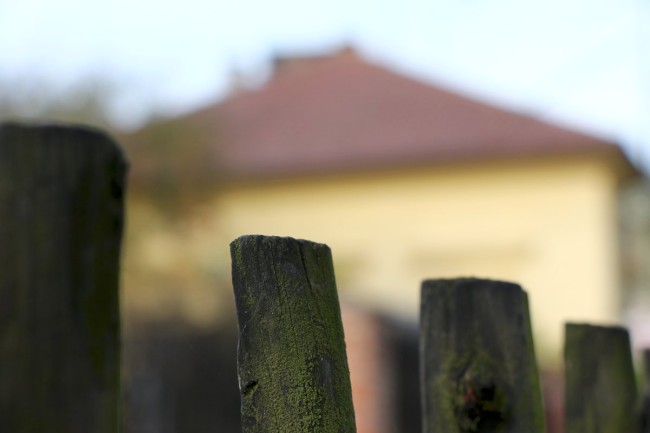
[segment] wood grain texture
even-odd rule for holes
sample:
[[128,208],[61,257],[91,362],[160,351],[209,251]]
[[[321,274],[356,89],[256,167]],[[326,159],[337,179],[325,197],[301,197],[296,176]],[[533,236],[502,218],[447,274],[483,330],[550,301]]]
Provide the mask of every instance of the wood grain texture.
[[565,328],[565,426],[567,433],[615,433],[640,431],[637,403],[637,390],[628,331],[623,328],[568,323]]
[[26,126],[18,124],[1,124],[0,129],[0,299],[0,431],[16,433],[116,433],[120,427],[120,337],[118,283],[120,246],[124,221],[123,213],[126,167],[125,159],[116,144],[103,134],[93,130],[58,126]]
[[243,433],[355,433],[355,423],[343,330],[330,250],[326,245],[289,238],[258,236],[245,236],[237,239],[231,244],[233,278],[239,327],[238,365],[242,408]]
[[464,433],[468,432],[499,433],[542,433],[545,429],[538,373],[534,352],[526,293],[518,285],[502,282],[474,279],[426,280],[422,283],[420,359],[424,433]]

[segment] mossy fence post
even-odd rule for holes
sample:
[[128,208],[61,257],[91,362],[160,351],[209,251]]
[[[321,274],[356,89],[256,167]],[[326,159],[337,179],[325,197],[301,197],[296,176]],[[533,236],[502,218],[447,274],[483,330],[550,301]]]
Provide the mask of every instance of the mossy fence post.
[[643,352],[643,373],[644,386],[641,407],[641,433],[650,433],[650,349],[645,349]]
[[423,433],[467,433],[471,432],[540,433],[544,432],[544,418],[538,372],[534,351],[526,293],[517,284],[479,279],[425,280],[422,285],[421,304],[420,358],[422,397]]
[[570,323],[565,326],[565,426],[567,433],[615,433],[639,431],[639,418],[637,409],[637,391],[629,335],[626,329],[619,327],[609,327]]
[[126,163],[118,147],[105,135],[91,130],[58,126],[27,126],[11,123],[0,126],[0,431],[15,433],[116,433],[120,427],[120,334],[118,300],[118,270],[123,221],[123,199],[125,184]]
[[243,433],[352,433],[356,430],[342,324],[330,250],[326,245],[289,238],[257,236],[242,236],[231,243],[233,280],[236,302],[239,330],[238,361]]

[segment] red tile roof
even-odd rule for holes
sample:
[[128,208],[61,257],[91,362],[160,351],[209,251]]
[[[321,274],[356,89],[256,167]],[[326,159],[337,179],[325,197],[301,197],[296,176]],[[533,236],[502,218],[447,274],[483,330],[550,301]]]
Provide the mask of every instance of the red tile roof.
[[240,177],[260,177],[374,168],[383,168],[480,159],[586,152],[621,152],[615,144],[472,100],[448,91],[410,79],[369,63],[347,51],[342,54],[301,63],[280,62],[287,73],[279,73],[261,89],[236,95],[222,103],[194,113],[187,118],[190,123],[207,129],[214,138],[220,142],[218,158],[222,167],[228,174]]

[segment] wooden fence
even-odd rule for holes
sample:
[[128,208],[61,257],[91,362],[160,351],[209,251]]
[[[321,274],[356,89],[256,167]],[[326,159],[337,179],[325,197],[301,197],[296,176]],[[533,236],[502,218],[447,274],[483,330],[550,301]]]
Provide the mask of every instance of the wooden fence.
[[[232,243],[233,282],[236,298],[240,336],[238,357],[244,433],[289,432],[346,433],[355,431],[354,417],[339,307],[330,252],[326,245],[289,238],[245,235]],[[526,294],[517,284],[469,278],[424,281],[422,285],[420,328],[420,380],[424,433],[541,433],[545,431],[542,401]],[[646,412],[638,399],[629,336],[624,328],[567,323],[565,351],[566,411],[566,433],[619,433],[648,431],[643,420]]]
[[[5,124],[0,126],[0,432],[25,433],[114,433],[121,430],[120,337],[118,285],[126,164],[118,147],[100,131],[56,126],[39,127]],[[244,235],[231,244],[233,278],[240,336],[238,355],[243,433],[347,433],[356,431],[342,324],[330,249],[325,245],[289,238]],[[517,284],[477,279],[428,280],[422,284],[420,342],[420,377],[424,433],[540,433],[544,431],[543,408],[526,294]],[[568,324],[566,328],[566,433],[649,433],[648,397],[638,398],[628,332],[623,328]],[[646,354],[645,369],[650,371],[650,354]]]

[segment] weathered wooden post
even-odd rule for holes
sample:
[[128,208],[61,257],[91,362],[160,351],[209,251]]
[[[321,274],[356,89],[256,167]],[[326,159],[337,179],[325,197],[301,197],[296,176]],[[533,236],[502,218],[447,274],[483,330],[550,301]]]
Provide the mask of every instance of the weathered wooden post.
[[120,423],[120,397],[118,279],[120,246],[123,224],[123,203],[126,163],[118,147],[103,134],[92,130],[57,126],[30,127],[17,124],[1,124],[0,129],[0,431],[16,433],[117,433]]
[[643,354],[644,387],[641,407],[641,433],[650,433],[650,349],[644,349]]
[[326,245],[288,238],[257,236],[242,236],[231,244],[232,265],[239,329],[238,363],[243,433],[352,433],[356,430],[342,324],[330,250]]
[[534,351],[526,293],[518,285],[504,282],[474,279],[425,280],[422,285],[421,312],[420,360],[424,433],[467,433],[471,432],[540,433],[544,432],[544,419],[538,373]]
[[615,433],[639,431],[637,404],[637,391],[628,332],[624,328],[597,326],[582,324],[567,324],[565,340],[565,424],[567,433]]

